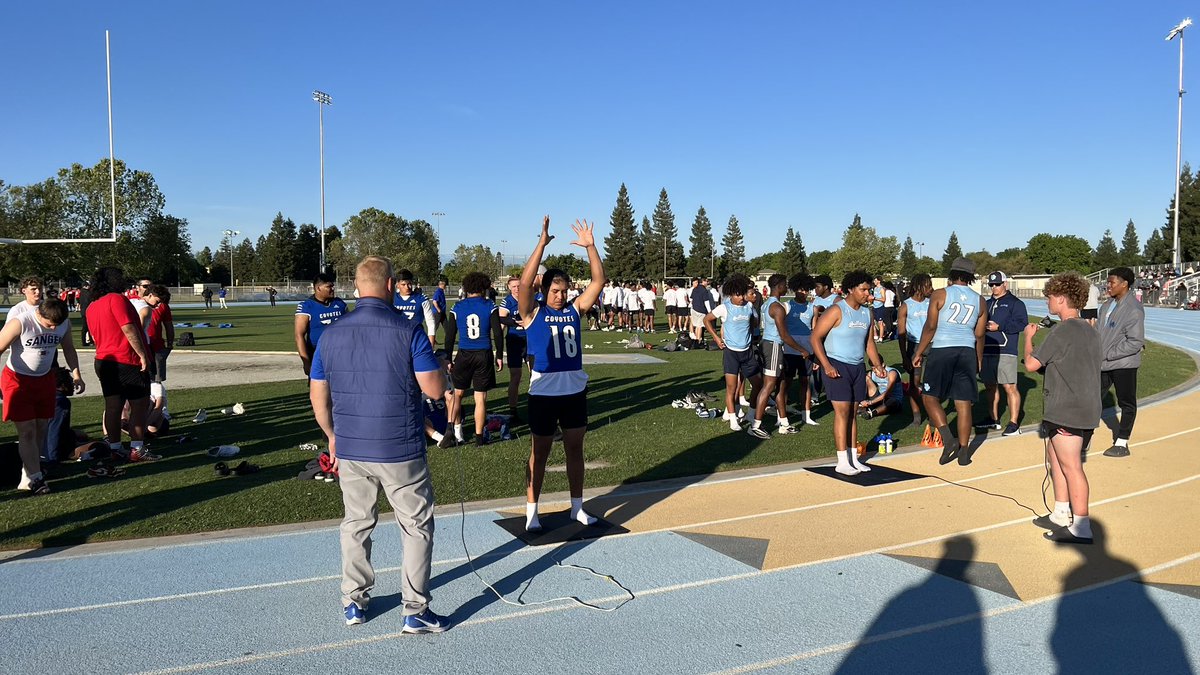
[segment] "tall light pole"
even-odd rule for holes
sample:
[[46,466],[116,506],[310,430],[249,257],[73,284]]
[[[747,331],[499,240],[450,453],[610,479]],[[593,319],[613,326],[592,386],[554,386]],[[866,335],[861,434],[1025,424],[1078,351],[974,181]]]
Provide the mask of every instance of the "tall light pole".
[[1172,249],[1172,266],[1177,272],[1181,264],[1181,257],[1179,231],[1180,184],[1181,162],[1182,112],[1183,97],[1185,92],[1183,86],[1184,30],[1192,24],[1191,18],[1186,18],[1170,31],[1166,38],[1168,42],[1179,36],[1179,79],[1178,102],[1177,145],[1177,161],[1175,175],[1175,183],[1176,183],[1173,219],[1174,223]]
[[437,250],[437,265],[439,269],[441,268],[440,249],[440,217],[447,215],[443,212],[438,211],[431,214],[436,218],[438,243]]
[[926,243],[922,241],[920,242],[915,242],[918,244],[919,248],[919,257],[923,258],[923,247]]
[[502,265],[501,276],[505,276],[507,268],[506,253],[507,240],[501,239],[501,255]]
[[233,237],[239,235],[241,232],[227,229],[224,232],[228,239],[230,251],[230,279],[231,277],[230,286],[234,285],[235,281],[234,270],[234,250]]
[[323,110],[325,106],[332,105],[331,95],[316,89],[313,93],[313,100],[318,103],[319,111],[320,159],[321,207],[321,221],[319,271],[324,273],[326,264],[326,233],[325,210],[325,180],[323,118]]

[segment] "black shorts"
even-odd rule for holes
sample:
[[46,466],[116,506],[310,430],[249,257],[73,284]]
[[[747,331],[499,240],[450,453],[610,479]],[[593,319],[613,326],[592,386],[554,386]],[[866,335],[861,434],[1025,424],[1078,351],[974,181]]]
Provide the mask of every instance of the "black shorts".
[[784,377],[786,372],[784,347],[783,343],[764,340],[761,344],[761,351],[763,362],[763,374],[772,377]]
[[541,436],[553,436],[558,428],[565,430],[586,428],[588,422],[587,389],[578,393],[558,396],[550,395],[528,395],[528,421],[531,434]]
[[968,401],[973,402],[977,401],[978,387],[977,383],[978,365],[976,350],[972,347],[944,347],[931,350],[924,360],[924,371],[922,379],[922,393],[941,400]]
[[1089,445],[1092,437],[1094,433],[1094,429],[1082,429],[1064,426],[1050,421],[1043,420],[1039,428],[1039,435],[1043,438],[1050,438],[1057,435],[1068,436],[1077,436],[1081,438],[1085,447]]
[[491,350],[459,350],[455,357],[451,372],[452,382],[455,389],[464,391],[469,388],[477,392],[485,392],[495,387],[496,383],[493,354]]
[[95,370],[101,385],[102,395],[106,397],[113,396],[120,396],[122,400],[136,400],[149,397],[150,390],[150,374],[141,370],[140,367],[124,364],[109,360],[95,360]]
[[864,363],[854,364],[849,364],[830,358],[829,362],[839,374],[839,378],[831,378],[825,375],[822,379],[826,395],[830,401],[855,403],[867,400],[866,389],[866,371]]
[[505,346],[507,365],[509,369],[520,369],[524,367],[527,354],[527,340],[525,336],[508,333],[505,338]]
[[603,307],[605,313],[607,314],[611,314],[613,310],[613,306],[610,304],[604,304]]
[[784,363],[783,378],[787,379],[802,380],[806,380],[811,367],[811,362],[806,358],[798,354],[784,354]]
[[755,349],[751,348],[744,351],[736,351],[726,348],[723,352],[723,372],[727,375],[740,375],[744,378],[751,378],[760,374],[762,370],[760,359]]
[[[912,368],[912,359],[919,343],[907,339],[899,340],[899,345],[907,371],[911,379],[921,380],[924,369],[924,360],[921,367]],[[927,359],[929,350],[928,347],[923,359]]]

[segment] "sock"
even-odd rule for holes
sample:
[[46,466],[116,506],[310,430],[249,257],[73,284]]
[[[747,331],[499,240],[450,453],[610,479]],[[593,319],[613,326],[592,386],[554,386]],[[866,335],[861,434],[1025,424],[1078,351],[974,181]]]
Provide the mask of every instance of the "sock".
[[856,448],[852,448],[846,452],[850,462],[853,467],[860,472],[865,472],[870,471],[870,467],[859,459]]
[[1058,525],[1065,527],[1070,525],[1072,521],[1072,516],[1069,502],[1063,502],[1055,501],[1054,511],[1049,516],[1050,521]]
[[1128,439],[1122,439],[1119,438],[1115,441],[1115,445],[1121,447],[1128,447]]
[[804,418],[805,424],[816,426],[820,424],[813,420],[811,413],[811,409],[806,409],[804,413]]
[[857,475],[860,471],[854,467],[850,461],[847,453],[855,453],[854,449],[846,451],[841,449],[837,453],[837,465],[834,471],[846,475]]
[[1075,516],[1068,530],[1071,534],[1077,537],[1091,539],[1093,535],[1090,525],[1090,520],[1089,516]]
[[752,429],[759,429],[761,426],[761,420],[756,418],[755,418],[752,423]]
[[460,443],[464,440],[462,424],[454,424],[454,433],[456,438]]
[[736,416],[732,416],[728,418],[729,426],[731,430],[736,431],[740,431],[741,427]]
[[583,497],[578,498],[572,497],[571,502],[570,517],[584,525],[592,525],[597,522],[597,518],[587,513],[583,510]]
[[526,507],[526,531],[537,531],[542,529],[538,516],[538,502],[527,502]]
[[435,443],[439,443],[444,439],[444,435],[436,431],[431,431],[430,435],[432,439]]
[[790,426],[789,420],[786,416],[778,418],[778,428],[784,428]]
[[43,477],[43,472],[39,471],[29,475],[28,478],[30,482],[41,480]]
[[951,448],[958,449],[959,445],[956,433],[951,428],[948,424],[938,427],[938,431],[942,439],[943,445],[946,448]]

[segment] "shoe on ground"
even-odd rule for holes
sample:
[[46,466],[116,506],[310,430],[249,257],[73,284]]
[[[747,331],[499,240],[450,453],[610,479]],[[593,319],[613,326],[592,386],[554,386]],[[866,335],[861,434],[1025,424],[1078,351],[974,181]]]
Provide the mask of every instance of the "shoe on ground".
[[974,429],[992,429],[997,430],[1001,428],[999,424],[993,419],[990,417],[974,424]]
[[459,443],[452,433],[448,433],[443,435],[442,439],[437,442],[437,447],[444,449],[454,447]]
[[1108,449],[1103,452],[1104,456],[1111,457],[1127,457],[1131,455],[1129,448],[1126,446],[1113,445]]
[[363,624],[366,620],[365,611],[354,603],[351,603],[344,608],[346,626]]
[[44,478],[38,477],[40,478],[31,479],[29,483],[29,490],[32,495],[44,495],[50,493],[50,489]]
[[131,450],[128,461],[135,462],[151,462],[161,460],[162,456],[152,452],[145,447]]
[[960,449],[957,440],[948,440],[944,439],[943,449],[939,460],[939,464],[944,465],[949,463],[957,457]]
[[770,438],[770,434],[766,431],[761,428],[752,427],[747,430],[747,434],[755,438],[764,440]]
[[1003,430],[1002,435],[1006,437],[1019,435],[1021,433],[1020,428],[1018,424],[1011,421]]
[[799,433],[799,429],[793,425],[789,425],[781,427],[777,428],[777,433],[782,435]]
[[401,632],[412,634],[435,633],[443,632],[449,628],[449,622],[447,618],[437,615],[431,610],[427,609],[419,614],[406,616],[404,619],[404,626]]
[[1050,519],[1050,514],[1046,514],[1033,519],[1032,523],[1036,526],[1043,529],[1051,531],[1063,528],[1064,527]]

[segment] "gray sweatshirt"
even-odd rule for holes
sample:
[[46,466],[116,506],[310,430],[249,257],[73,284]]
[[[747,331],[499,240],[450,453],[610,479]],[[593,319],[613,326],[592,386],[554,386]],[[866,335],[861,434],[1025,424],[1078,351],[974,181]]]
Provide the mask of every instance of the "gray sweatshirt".
[[1110,298],[1100,308],[1097,324],[1101,339],[1102,371],[1140,367],[1141,355],[1144,348],[1145,336],[1144,330],[1145,314],[1143,306],[1134,296],[1133,292],[1128,292],[1119,302]]

